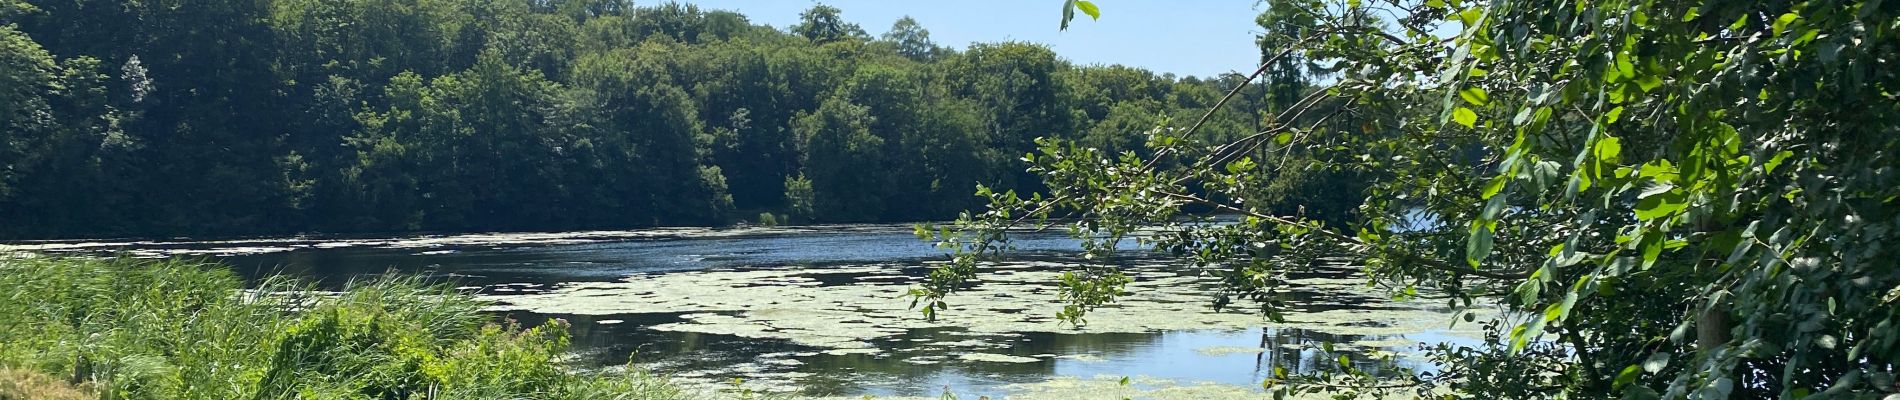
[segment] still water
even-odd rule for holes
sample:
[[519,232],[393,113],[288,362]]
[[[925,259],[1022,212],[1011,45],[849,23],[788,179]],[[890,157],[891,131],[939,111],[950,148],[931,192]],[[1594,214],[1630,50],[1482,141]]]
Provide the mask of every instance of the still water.
[[[1386,319],[1328,325],[1328,317],[1310,318],[1314,326],[1271,324],[1242,310],[1215,314],[1193,296],[1156,302],[1185,303],[1167,309],[1103,309],[1096,313],[1133,313],[1136,320],[1167,320],[1191,313],[1230,322],[1098,330],[1067,327],[1049,318],[1060,306],[1047,301],[1015,302],[1001,313],[1027,315],[1013,325],[980,329],[950,324],[886,324],[882,321],[850,321],[877,329],[878,333],[850,338],[852,346],[832,346],[782,334],[784,322],[750,314],[811,311],[847,301],[790,302],[775,309],[753,307],[672,309],[630,296],[596,298],[590,300],[641,312],[619,313],[613,308],[497,309],[496,314],[532,326],[558,317],[572,325],[575,362],[592,369],[633,365],[704,386],[730,385],[736,378],[766,390],[790,390],[820,396],[935,396],[949,390],[971,398],[1037,391],[1037,384],[1065,377],[1085,380],[1140,376],[1137,386],[1220,385],[1251,390],[1276,367],[1295,372],[1334,368],[1340,357],[1373,368],[1364,351],[1409,352],[1421,342],[1471,343],[1470,334],[1388,320],[1447,317],[1447,311],[1379,303],[1377,298],[1339,286],[1295,293],[1312,311],[1384,315],[1407,310]],[[836,226],[811,228],[727,230],[674,229],[642,231],[357,238],[299,238],[211,241],[44,243],[41,251],[142,256],[202,256],[221,260],[252,280],[273,273],[299,276],[332,288],[368,275],[395,272],[435,277],[504,303],[515,296],[591,293],[577,288],[592,283],[693,276],[689,279],[653,281],[661,288],[689,294],[695,289],[678,287],[765,272],[781,283],[778,293],[862,286],[867,293],[895,293],[929,270],[927,263],[944,259],[946,255],[900,226]],[[1015,270],[1026,276],[1080,262],[1073,255],[1079,243],[1056,233],[1023,233],[1013,241],[1017,257],[1035,262]],[[1192,273],[1168,269],[1169,262],[1129,245],[1122,252],[1139,280],[1176,279],[1162,286],[1186,295],[1200,293]],[[899,313],[864,313],[866,319],[912,320],[905,299],[881,295],[846,311],[889,304]],[[1046,281],[1026,279],[1014,291],[1045,292]],[[727,296],[741,286],[707,287],[705,297]],[[1330,353],[1320,349],[1321,342],[1363,343]],[[1347,280],[1342,276],[1314,276],[1314,282]],[[1407,358],[1400,366],[1425,368]],[[740,299],[776,305],[775,299]]]

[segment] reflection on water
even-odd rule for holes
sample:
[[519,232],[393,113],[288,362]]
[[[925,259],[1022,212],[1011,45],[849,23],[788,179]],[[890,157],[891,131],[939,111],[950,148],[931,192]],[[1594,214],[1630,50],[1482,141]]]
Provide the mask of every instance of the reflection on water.
[[[1189,382],[1215,382],[1252,387],[1278,367],[1296,373],[1334,368],[1341,354],[1362,367],[1373,367],[1362,354],[1345,349],[1331,355],[1317,348],[1321,342],[1404,341],[1406,337],[1338,335],[1294,328],[1263,328],[1135,333],[1063,333],[1037,332],[975,335],[956,328],[915,329],[871,342],[876,348],[839,351],[807,347],[784,340],[657,330],[652,326],[684,321],[680,313],[601,315],[539,314],[517,311],[503,314],[530,326],[557,317],[571,322],[578,362],[594,368],[632,363],[689,381],[723,382],[732,378],[783,382],[811,394],[935,396],[950,386],[960,394],[998,396],[1003,385],[1043,381],[1055,376],[1143,376]],[[307,278],[331,289],[358,277],[392,271],[438,277],[500,295],[543,292],[564,282],[610,281],[638,274],[795,265],[815,272],[832,267],[941,258],[944,252],[916,239],[906,227],[855,227],[746,233],[742,234],[595,235],[574,239],[547,233],[555,239],[510,241],[498,234],[478,241],[387,239],[368,240],[264,239],[246,241],[85,244],[74,247],[91,253],[132,252],[137,255],[211,254],[252,280],[274,272]],[[1065,260],[1079,243],[1055,233],[1018,235],[1013,244],[1026,257]],[[1291,292],[1292,302],[1315,311],[1365,303],[1362,293]],[[817,272],[803,275],[821,286],[854,284],[863,274]],[[1409,339],[1431,341],[1461,340],[1424,332]],[[922,274],[924,268],[909,268],[902,275]]]

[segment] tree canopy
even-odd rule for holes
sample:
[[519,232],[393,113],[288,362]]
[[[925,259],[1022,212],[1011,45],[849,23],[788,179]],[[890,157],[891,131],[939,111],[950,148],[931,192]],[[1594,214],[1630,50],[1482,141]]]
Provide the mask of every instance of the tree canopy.
[[[1105,144],[1140,142],[1146,121],[1208,107],[1234,81],[1182,78],[1119,66],[1074,65],[1036,43],[988,43],[961,49],[940,47],[914,19],[901,19],[875,38],[842,17],[848,11],[818,4],[802,14],[802,23],[780,30],[753,23],[743,15],[676,3],[637,6],[625,0],[480,1],[388,0],[147,1],[7,0],[0,5],[0,238],[278,234],[282,233],[573,229],[727,224],[765,213],[787,214],[800,222],[909,221],[949,218],[982,202],[968,193],[977,184],[1034,190],[1019,158],[1034,149],[1033,138],[1092,135]],[[1240,127],[1258,117],[1235,111],[1219,118]]]
[[[912,293],[927,316],[943,313],[954,291],[981,272],[974,261],[1000,253],[1017,223],[1066,224],[1095,251],[1117,240],[1138,240],[1188,259],[1186,266],[1222,277],[1215,304],[1252,300],[1268,318],[1279,318],[1288,274],[1350,264],[1372,286],[1398,297],[1443,302],[1452,309],[1499,308],[1481,346],[1428,345],[1431,371],[1376,377],[1349,365],[1300,377],[1276,371],[1266,384],[1277,394],[1314,392],[1447,398],[1894,398],[1900,352],[1900,269],[1894,265],[1893,231],[1900,226],[1900,182],[1895,182],[1900,146],[1900,5],[1875,1],[1359,1],[1278,0],[1266,2],[1262,28],[1264,94],[1236,85],[1229,99],[1263,98],[1272,118],[1241,137],[1207,135],[1205,120],[1162,121],[1140,148],[1112,152],[1064,138],[1047,138],[1029,159],[1047,191],[979,190],[993,201],[987,211],[966,214],[956,228],[923,233],[962,251]],[[1341,173],[1365,183],[1357,207],[1344,218],[1306,214],[1273,201],[1291,171],[1297,178]],[[1082,324],[1084,313],[1117,298],[1129,278],[1104,262],[1063,279],[1064,318]],[[1320,90],[1292,91],[1286,87],[1311,84]]]

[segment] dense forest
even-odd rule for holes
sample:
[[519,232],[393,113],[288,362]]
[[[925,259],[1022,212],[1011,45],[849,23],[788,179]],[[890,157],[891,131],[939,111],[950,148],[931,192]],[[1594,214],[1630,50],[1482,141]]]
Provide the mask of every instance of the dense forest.
[[[842,10],[820,5],[803,12],[800,23],[783,29],[752,23],[744,15],[673,3],[636,7],[627,0],[300,0],[206,1],[0,0],[0,238],[490,230],[537,230],[719,224],[787,219],[800,222],[916,221],[951,217],[983,200],[970,195],[978,182],[1000,189],[1036,189],[1021,160],[1039,137],[1063,138],[1111,152],[1146,151],[1147,133],[1170,120],[1196,118],[1245,77],[1181,77],[1122,66],[1074,65],[1040,44],[1009,42],[952,48],[932,43],[928,30],[906,17],[876,36],[840,18]],[[1201,130],[1212,138],[1259,131],[1263,115],[1299,96],[1301,76],[1253,84]]]

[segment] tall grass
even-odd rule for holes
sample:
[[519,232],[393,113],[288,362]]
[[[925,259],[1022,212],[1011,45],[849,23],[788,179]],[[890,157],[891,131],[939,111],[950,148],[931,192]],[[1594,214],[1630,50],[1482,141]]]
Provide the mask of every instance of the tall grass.
[[569,345],[565,326],[557,322],[525,329],[481,313],[482,303],[442,285],[429,285],[411,278],[390,278],[353,282],[342,292],[320,293],[292,280],[271,279],[250,290],[223,266],[195,261],[0,257],[0,370],[11,369],[51,376],[108,399],[683,399],[689,396],[659,379],[644,375],[581,374],[562,367],[560,360]]

